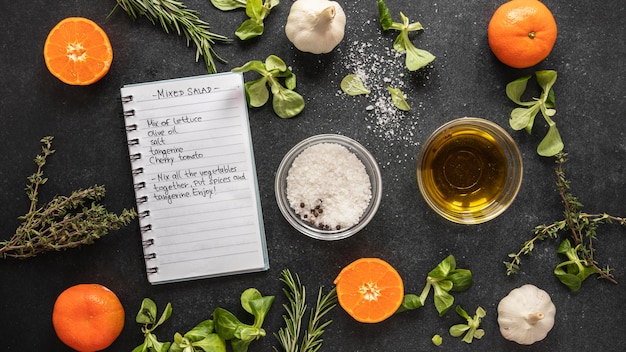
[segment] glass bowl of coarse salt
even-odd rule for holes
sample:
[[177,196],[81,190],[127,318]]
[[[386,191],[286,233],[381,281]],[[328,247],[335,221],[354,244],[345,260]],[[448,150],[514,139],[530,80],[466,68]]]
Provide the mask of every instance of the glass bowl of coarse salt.
[[286,220],[298,231],[313,238],[323,240],[337,240],[349,237],[361,230],[370,222],[379,207],[382,196],[382,178],[377,162],[367,149],[353,139],[341,135],[331,134],[322,134],[307,138],[296,145],[286,154],[278,168],[275,181],[275,194],[278,205]]

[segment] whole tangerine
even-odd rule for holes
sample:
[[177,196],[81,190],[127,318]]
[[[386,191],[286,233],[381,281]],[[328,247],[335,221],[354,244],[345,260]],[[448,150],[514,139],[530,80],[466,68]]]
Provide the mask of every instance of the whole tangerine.
[[63,291],[57,298],[53,308],[52,321],[55,331],[60,340],[68,346],[77,351],[84,352],[93,352],[103,350],[112,344],[121,333],[124,325],[124,309],[119,299],[111,290],[99,284],[79,284],[70,287]]
[[501,5],[494,13],[488,25],[488,40],[490,48],[496,57],[503,63],[514,68],[527,68],[535,65],[547,58],[554,46],[557,36],[557,26],[553,14],[544,4],[537,0],[511,0]]

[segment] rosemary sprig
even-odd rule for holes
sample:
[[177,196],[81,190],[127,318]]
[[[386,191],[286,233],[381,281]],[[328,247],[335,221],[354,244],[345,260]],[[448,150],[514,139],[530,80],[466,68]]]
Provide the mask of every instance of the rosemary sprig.
[[325,328],[332,323],[332,320],[328,320],[322,323],[321,320],[323,316],[330,312],[336,305],[336,290],[334,287],[328,294],[324,295],[320,286],[316,303],[316,309],[312,309],[311,312],[306,333],[303,339],[300,351],[305,352],[316,352],[321,348],[323,340],[321,338]]
[[[321,348],[323,340],[321,338],[325,328],[332,323],[332,319],[322,322],[322,318],[335,307],[337,298],[335,287],[325,295],[324,295],[320,286],[315,307],[311,309],[306,331],[300,344],[299,341],[304,317],[307,311],[306,296],[306,289],[301,283],[298,274],[294,277],[288,269],[284,269],[281,274],[282,276],[280,280],[288,286],[283,291],[288,298],[289,304],[282,304],[288,314],[283,316],[286,326],[274,334],[285,352],[316,352]],[[275,346],[274,351],[279,351]]]
[[[505,263],[507,276],[518,272],[522,256],[531,254],[536,242],[548,239],[557,239],[562,231],[567,231],[570,235],[559,248],[559,253],[568,255],[569,260],[560,264],[555,270],[555,274],[567,285],[574,290],[573,286],[579,288],[580,281],[575,285],[571,285],[564,282],[578,275],[581,282],[591,271],[600,277],[613,283],[617,283],[609,267],[601,268],[594,258],[595,251],[594,242],[597,238],[597,230],[599,225],[615,223],[626,227],[626,218],[614,216],[604,213],[587,213],[581,211],[583,204],[570,191],[570,181],[566,178],[563,166],[567,159],[567,153],[561,152],[556,155],[556,164],[557,188],[564,207],[564,218],[547,225],[536,226],[533,231],[534,235],[530,240],[526,241],[518,252],[509,254],[510,261]],[[564,270],[567,265],[579,266],[574,270]],[[573,243],[569,243],[570,238]]]
[[[294,278],[289,270],[285,269],[281,274],[282,276],[280,280],[288,287],[283,289],[290,305],[282,304],[288,314],[283,316],[286,326],[274,334],[279,341],[285,352],[298,351],[298,343],[300,336],[302,321],[307,309],[306,300],[306,289],[301,283],[298,275]],[[274,350],[278,351],[275,347]]]
[[217,72],[215,64],[214,57],[223,62],[227,62],[218,55],[212,47],[217,42],[228,42],[232,40],[225,36],[211,32],[209,24],[198,17],[198,12],[190,9],[181,1],[175,0],[116,0],[117,4],[111,13],[113,13],[117,7],[121,8],[134,20],[141,16],[145,16],[154,25],[159,24],[166,33],[170,33],[172,30],[176,32],[178,36],[185,36],[188,47],[192,41],[196,48],[196,63],[202,55],[208,72],[213,73]]
[[6,241],[0,241],[0,257],[27,258],[49,251],[57,251],[92,243],[97,239],[105,235],[111,230],[116,230],[128,224],[137,215],[134,209],[128,210],[124,209],[120,215],[108,212],[103,205],[97,203],[105,194],[105,187],[96,185],[87,189],[74,191],[70,196],[57,196],[39,208],[38,202],[39,188],[49,180],[44,176],[43,169],[48,157],[56,152],[50,148],[53,137],[48,136],[41,139],[42,147],[42,153],[36,156],[34,160],[38,168],[36,172],[27,178],[29,183],[26,187],[27,195],[31,202],[28,213],[18,218],[24,221],[17,229],[12,238]]

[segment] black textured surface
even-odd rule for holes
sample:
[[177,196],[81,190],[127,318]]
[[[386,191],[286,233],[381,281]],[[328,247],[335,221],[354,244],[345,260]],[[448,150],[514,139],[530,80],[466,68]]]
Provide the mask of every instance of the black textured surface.
[[[268,272],[155,286],[147,283],[137,222],[86,247],[20,261],[8,259],[0,261],[0,308],[2,351],[69,350],[55,337],[50,318],[55,298],[64,289],[77,283],[98,282],[116,291],[126,310],[126,327],[109,351],[129,351],[143,341],[134,318],[143,297],[152,297],[160,307],[173,303],[173,318],[157,331],[162,340],[170,340],[175,331],[185,332],[221,306],[243,317],[238,295],[247,287],[257,287],[262,293],[278,297],[265,325],[269,335],[251,345],[250,351],[269,351],[278,344],[272,335],[283,325],[280,271],[286,267],[299,274],[309,291],[310,305],[319,286],[329,289],[339,269],[358,257],[375,256],[391,262],[404,278],[407,292],[420,293],[429,270],[450,253],[456,257],[458,266],[474,271],[474,285],[467,291],[456,295],[456,302],[471,312],[479,305],[486,308],[485,337],[469,345],[449,336],[446,329],[463,320],[452,311],[440,319],[431,303],[416,311],[404,313],[374,326],[355,322],[340,309],[332,311],[334,321],[325,334],[323,351],[437,351],[429,340],[436,332],[444,337],[443,351],[623,351],[623,315],[626,304],[626,231],[616,226],[601,228],[597,246],[597,261],[614,267],[618,285],[589,278],[578,293],[570,293],[551,273],[559,258],[556,253],[558,242],[549,240],[538,245],[533,256],[524,258],[520,274],[507,278],[502,262],[530,236],[533,226],[558,220],[563,212],[554,184],[553,161],[534,153],[546,127],[539,123],[533,135],[511,131],[507,119],[512,106],[503,92],[507,82],[538,69],[556,69],[559,75],[556,85],[557,113],[555,118],[570,156],[566,171],[586,211],[626,216],[626,187],[625,67],[626,5],[622,0],[583,2],[544,1],[554,14],[560,31],[556,46],[547,60],[528,70],[508,69],[494,58],[487,45],[486,29],[490,16],[502,1],[386,1],[396,20],[401,12],[424,25],[426,31],[412,36],[414,43],[438,56],[432,66],[411,74],[403,68],[403,60],[390,50],[395,33],[381,33],[375,1],[341,1],[348,18],[346,37],[331,54],[316,56],[299,52],[287,41],[283,31],[291,1],[284,1],[268,16],[265,35],[249,42],[216,45],[215,50],[229,62],[217,66],[221,72],[274,53],[284,59],[298,77],[297,91],[307,100],[304,112],[292,120],[280,120],[268,106],[249,110],[271,267]],[[0,13],[0,190],[1,239],[8,239],[18,225],[17,217],[27,211],[28,201],[23,190],[27,176],[35,171],[32,159],[39,151],[39,138],[53,134],[56,153],[45,168],[49,181],[42,190],[41,200],[95,184],[107,186],[106,206],[115,211],[132,206],[134,199],[118,90],[123,84],[204,74],[204,64],[194,62],[195,49],[185,47],[185,39],[164,33],[144,19],[134,22],[120,9],[107,19],[116,1],[4,1]],[[319,242],[293,231],[276,207],[273,185],[275,171],[284,154],[300,140],[318,133],[344,133],[365,145],[379,161],[383,176],[384,198],[376,217],[366,229],[351,238],[336,242]],[[444,122],[462,116],[479,116],[497,122],[510,132],[524,156],[524,181],[518,198],[503,215],[483,225],[463,226],[445,221],[429,209],[419,194],[415,180],[416,154],[427,135]],[[100,24],[111,38],[115,59],[109,74],[91,87],[68,87],[47,72],[41,51],[48,31],[64,17],[85,16]],[[510,290],[526,283],[533,283],[550,293],[557,307],[556,325],[545,340],[528,348],[504,340],[498,331],[496,306]],[[184,3],[200,12],[216,31],[234,38],[233,32],[246,17],[243,11],[220,13],[206,0],[189,0]],[[407,114],[382,114],[379,108],[368,110],[385,92],[386,85],[402,87],[413,109]],[[339,93],[340,78],[358,69],[367,72],[370,96],[350,97]]]

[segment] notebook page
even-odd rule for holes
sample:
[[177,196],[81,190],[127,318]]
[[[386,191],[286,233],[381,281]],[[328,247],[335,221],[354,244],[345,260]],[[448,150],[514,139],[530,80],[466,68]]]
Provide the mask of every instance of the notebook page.
[[146,216],[140,219],[149,282],[156,283],[263,270],[268,268],[267,254],[249,126],[242,73],[224,73],[126,86],[121,89],[122,97],[133,97],[124,103],[124,110],[133,112],[127,116],[127,130],[135,184],[138,212]]

